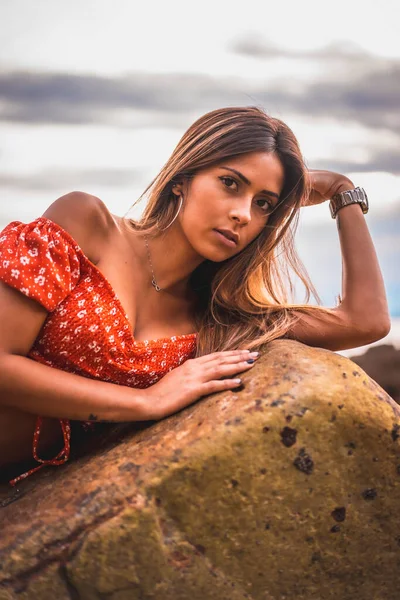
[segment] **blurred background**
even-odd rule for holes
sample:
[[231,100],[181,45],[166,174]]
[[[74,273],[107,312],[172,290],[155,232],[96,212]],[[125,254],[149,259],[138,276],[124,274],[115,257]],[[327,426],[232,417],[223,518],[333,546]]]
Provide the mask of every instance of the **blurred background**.
[[[99,196],[114,214],[124,215],[165,162],[187,127],[204,112],[224,106],[261,105],[268,113],[284,120],[295,132],[309,168],[324,168],[340,172],[367,190],[371,209],[366,217],[384,277],[392,320],[391,334],[374,344],[392,343],[400,349],[400,46],[395,1],[337,1],[328,4],[312,0],[272,3],[264,0],[181,2],[138,2],[126,0],[35,0],[2,0],[0,6],[0,230],[13,219],[27,222],[41,215],[56,198],[75,189]],[[341,258],[337,229],[326,204],[302,209],[296,247],[325,306],[334,306],[341,289]],[[342,352],[347,356],[364,354],[367,347]],[[138,216],[142,209],[140,205],[132,215]]]

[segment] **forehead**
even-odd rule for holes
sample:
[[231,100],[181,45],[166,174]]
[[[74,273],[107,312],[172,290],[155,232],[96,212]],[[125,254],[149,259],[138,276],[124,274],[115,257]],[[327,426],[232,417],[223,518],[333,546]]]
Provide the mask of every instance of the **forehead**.
[[276,154],[271,152],[255,152],[224,159],[215,164],[213,168],[219,169],[223,166],[231,167],[237,169],[250,181],[252,186],[256,188],[266,188],[279,194],[282,189],[284,181],[284,169],[280,160]]

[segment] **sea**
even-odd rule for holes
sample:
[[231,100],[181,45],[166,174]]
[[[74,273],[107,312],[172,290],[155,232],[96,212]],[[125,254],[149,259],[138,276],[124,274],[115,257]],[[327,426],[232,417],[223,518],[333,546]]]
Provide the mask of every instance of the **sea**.
[[396,349],[400,350],[400,317],[393,317],[391,320],[391,330],[386,337],[371,344],[351,349],[336,352],[342,355],[348,357],[356,356],[364,354],[370,347],[382,345],[384,344],[389,345],[393,345]]

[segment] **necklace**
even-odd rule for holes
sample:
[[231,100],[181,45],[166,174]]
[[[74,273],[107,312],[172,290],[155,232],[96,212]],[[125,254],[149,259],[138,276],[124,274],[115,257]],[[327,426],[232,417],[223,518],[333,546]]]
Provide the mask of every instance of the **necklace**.
[[152,274],[152,280],[151,282],[153,286],[157,292],[164,291],[158,285],[156,281],[152,263],[151,258],[150,252],[148,244],[148,240],[146,235],[144,235],[145,242],[146,246],[148,259],[150,266]]

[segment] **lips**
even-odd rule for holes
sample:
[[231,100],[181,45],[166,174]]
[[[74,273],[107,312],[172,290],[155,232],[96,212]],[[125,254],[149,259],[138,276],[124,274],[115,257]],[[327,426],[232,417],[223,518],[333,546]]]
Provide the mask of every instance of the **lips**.
[[239,241],[239,237],[237,233],[230,231],[232,230],[220,229],[216,229],[216,231],[223,235],[225,238],[233,242],[237,245]]

